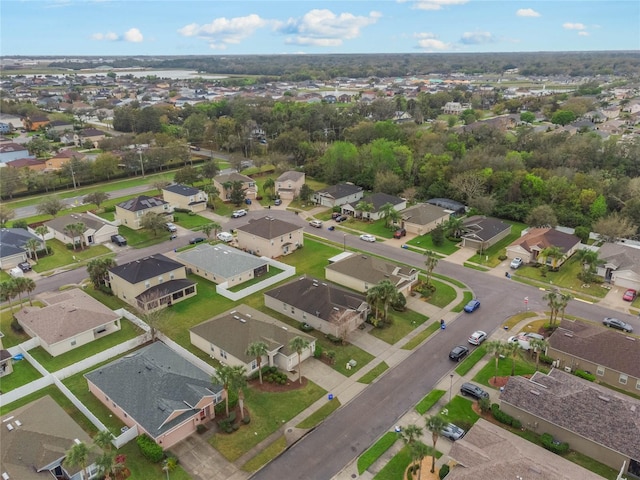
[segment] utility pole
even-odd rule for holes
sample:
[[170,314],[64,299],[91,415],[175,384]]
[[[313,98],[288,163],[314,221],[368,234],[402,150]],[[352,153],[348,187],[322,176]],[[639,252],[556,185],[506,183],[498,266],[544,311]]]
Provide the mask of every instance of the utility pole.
[[143,163],[142,150],[138,148],[138,152],[140,161],[142,177],[145,178],[144,164]]

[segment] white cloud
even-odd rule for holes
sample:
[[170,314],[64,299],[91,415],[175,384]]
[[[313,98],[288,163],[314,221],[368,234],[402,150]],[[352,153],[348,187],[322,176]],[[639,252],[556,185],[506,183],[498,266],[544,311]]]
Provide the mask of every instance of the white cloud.
[[405,3],[409,1],[413,2],[412,8],[416,9],[425,10],[440,10],[447,6],[458,5],[462,5],[468,3],[469,0],[396,0],[400,3]]
[[496,42],[493,36],[490,32],[466,32],[462,34],[461,43],[469,45],[472,44],[484,44]]
[[579,23],[573,23],[567,22],[562,25],[564,29],[573,30],[585,30],[586,28],[585,24]]
[[124,33],[123,38],[126,41],[134,43],[139,43],[143,41],[143,36],[139,29],[137,28],[132,28],[128,30],[128,31]]
[[194,23],[185,26],[178,30],[181,35],[189,37],[197,37],[208,41],[211,48],[218,49],[225,49],[230,44],[237,44],[252,35],[257,29],[265,26],[268,22],[255,14],[253,14],[243,17],[237,17],[228,19],[224,17],[214,19],[211,23],[201,25]]
[[425,32],[423,33],[418,33],[413,36],[418,39],[418,48],[428,51],[435,51],[448,50],[452,48],[451,44],[438,40],[436,34],[430,33]]
[[364,27],[375,24],[382,15],[375,11],[370,12],[368,16],[357,16],[350,13],[342,13],[338,15],[327,9],[313,9],[300,18],[291,18],[285,23],[278,26],[277,30],[290,37],[285,41],[290,44],[333,47],[342,45],[344,40],[350,40],[358,37]]
[[91,38],[94,40],[101,41],[116,41],[120,38],[119,37],[115,32],[100,33],[96,33],[92,34]]
[[586,31],[579,31],[578,34],[580,36],[589,36],[589,33]]
[[541,15],[540,13],[530,8],[525,8],[527,9],[518,9],[516,13],[517,16],[522,17],[540,17]]

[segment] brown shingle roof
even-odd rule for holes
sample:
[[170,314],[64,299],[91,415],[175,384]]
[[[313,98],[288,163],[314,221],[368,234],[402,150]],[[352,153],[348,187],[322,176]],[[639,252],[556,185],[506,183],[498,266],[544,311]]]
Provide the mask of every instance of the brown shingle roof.
[[514,246],[519,245],[527,251],[538,250],[540,251],[553,246],[560,248],[564,252],[568,251],[580,242],[580,238],[574,235],[569,234],[550,228],[531,228],[529,232],[513,242],[510,246]]
[[273,239],[286,234],[297,231],[303,228],[294,224],[270,217],[266,216],[258,219],[250,220],[248,224],[238,227],[237,230],[258,236],[259,237],[267,239]]
[[381,258],[369,255],[360,255],[354,254],[344,259],[326,266],[326,270],[330,270],[347,275],[370,284],[374,285],[383,280],[388,280],[397,288],[401,288],[408,281],[407,277],[410,277],[415,274],[416,270],[406,266],[387,261]]

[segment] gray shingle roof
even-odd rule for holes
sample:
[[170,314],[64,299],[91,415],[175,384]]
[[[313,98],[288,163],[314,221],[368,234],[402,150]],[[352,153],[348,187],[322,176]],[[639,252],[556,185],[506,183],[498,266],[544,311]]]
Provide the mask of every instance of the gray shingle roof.
[[136,197],[120,203],[117,206],[123,209],[134,212],[148,209],[169,204],[161,199],[144,195],[140,196]]
[[407,222],[418,225],[425,225],[449,215],[444,208],[429,204],[418,204],[402,211],[402,218]]
[[4,228],[0,230],[0,256],[5,257],[24,252],[26,242],[30,239],[34,239],[41,243],[42,243],[42,239],[24,229],[18,228]]
[[[101,367],[85,375],[88,381],[92,382],[131,417],[149,432],[160,435],[193,415],[200,410],[187,407],[196,404],[205,396],[212,396],[222,390],[222,386],[214,386],[209,375],[186,360],[161,342],[156,342],[133,353]],[[166,421],[176,411],[184,411],[171,421]]]
[[502,402],[506,402],[522,410],[592,441],[635,459],[640,458],[640,401],[554,368],[548,375],[537,372],[529,379],[522,377],[510,377],[500,396]]
[[188,287],[196,284],[197,282],[187,279],[176,279],[167,281],[149,288],[137,296],[136,299],[148,302],[183,290]]
[[271,217],[266,216],[258,219],[251,220],[246,224],[237,228],[236,230],[241,231],[267,239],[274,239],[283,235],[303,229],[300,226]]
[[268,262],[260,258],[229,246],[220,244],[216,245],[202,244],[195,248],[182,252],[177,255],[178,260],[183,261],[192,265],[197,265],[200,269],[224,278],[229,278],[255,269],[266,265]]
[[87,229],[99,230],[99,229],[108,224],[108,222],[88,214],[84,213],[73,213],[61,217],[55,218],[45,223],[46,226],[58,232],[64,233],[64,230],[67,225],[74,223],[83,223]]
[[244,183],[250,183],[255,181],[252,178],[242,174],[235,172],[227,174],[222,174],[215,177],[215,180],[221,184],[228,182],[241,181]]
[[276,179],[276,182],[295,181],[293,182],[297,181],[305,175],[303,172],[291,171],[287,171],[283,173]]
[[389,280],[392,284],[398,288],[402,287],[415,272],[415,269],[387,261],[381,258],[369,255],[362,255],[354,254],[344,259],[326,266],[326,270],[330,270],[350,276],[373,285],[378,283],[383,280]]
[[505,230],[509,229],[512,227],[497,218],[474,216],[464,221],[463,226],[468,233],[464,234],[463,237],[477,238],[483,241],[488,241]]
[[138,283],[162,274],[170,272],[179,268],[184,268],[183,265],[161,254],[157,254],[114,267],[109,270],[111,273],[120,277],[132,284]]
[[630,270],[640,274],[640,249],[635,248],[625,245],[609,243],[605,243],[598,251],[600,258],[608,264],[615,265],[617,270]]
[[[399,197],[380,192],[368,196],[364,197],[361,201],[366,202],[372,204],[374,208],[372,212],[378,212],[383,205],[390,203],[395,206],[400,204],[406,201]],[[352,205],[354,208],[357,203]]]
[[200,190],[196,188],[184,185],[178,184],[173,184],[162,188],[165,190],[177,194],[187,197],[198,194]]
[[352,184],[337,184],[318,191],[317,194],[321,196],[325,196],[337,199],[343,198],[347,196],[352,195],[359,192],[363,190],[362,187],[357,186]]

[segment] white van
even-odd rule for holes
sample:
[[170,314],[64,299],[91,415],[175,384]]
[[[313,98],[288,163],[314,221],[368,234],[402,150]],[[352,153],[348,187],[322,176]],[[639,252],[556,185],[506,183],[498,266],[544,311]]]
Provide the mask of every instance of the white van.
[[19,267],[14,267],[8,272],[11,277],[15,278],[24,277],[24,273],[22,269]]
[[227,243],[232,241],[234,238],[234,237],[231,233],[227,232],[221,232],[217,234],[217,237],[219,240]]

